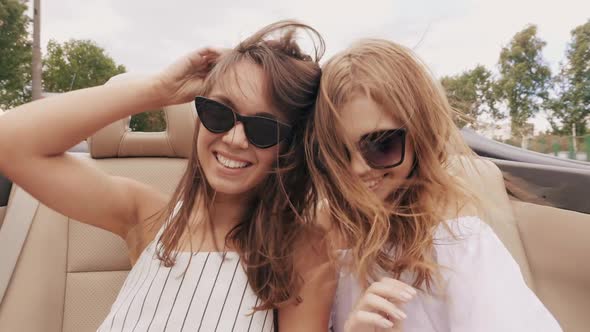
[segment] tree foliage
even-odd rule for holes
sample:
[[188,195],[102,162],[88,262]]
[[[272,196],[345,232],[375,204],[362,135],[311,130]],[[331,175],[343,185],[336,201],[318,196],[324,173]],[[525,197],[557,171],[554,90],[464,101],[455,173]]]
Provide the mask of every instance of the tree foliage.
[[104,84],[111,77],[126,71],[126,68],[122,65],[117,65],[115,61],[100,47],[94,42],[90,40],[71,40],[61,44],[51,39],[47,46],[47,53],[44,57],[43,64],[43,85],[45,91],[54,92],[65,92],[78,89],[91,87]]
[[[91,40],[71,40],[62,44],[50,39],[47,48],[47,53],[44,59],[44,69],[43,74],[44,90],[52,92],[64,92],[101,85],[107,82],[111,77],[125,72],[126,68],[122,65],[118,65],[107,53],[104,49]],[[130,124],[131,129],[135,131],[165,131],[165,118],[162,112],[155,111],[138,114],[132,117]]]
[[166,127],[165,116],[163,111],[148,111],[138,114],[137,114],[132,117],[129,125],[132,131],[151,132],[156,132],[165,131]]
[[576,135],[581,136],[588,133],[587,122],[590,117],[590,19],[586,23],[577,27],[571,31],[571,40],[568,45],[566,52],[566,62],[561,65],[560,71],[554,80],[554,86],[555,96],[549,103],[549,109],[552,111],[549,120],[555,133],[564,134],[572,134],[572,128],[575,123]]
[[0,0],[0,109],[8,109],[29,101],[31,97],[31,90],[30,86],[32,49],[27,30],[30,20],[26,15],[27,6],[19,1],[15,0]]
[[503,115],[497,107],[496,96],[496,83],[491,72],[482,65],[479,65],[473,69],[458,75],[443,77],[441,82],[446,92],[450,105],[460,114],[454,118],[456,123],[460,128],[467,125],[477,130],[480,126],[478,119],[483,115],[487,115],[492,119],[502,119]]
[[517,138],[521,137],[528,128],[526,124],[529,119],[542,108],[548,97],[548,91],[551,81],[551,72],[549,67],[545,62],[542,55],[542,50],[547,43],[537,36],[537,26],[529,25],[514,36],[509,45],[503,48],[500,55],[499,66],[500,77],[498,84],[499,97],[505,105],[511,118],[511,135]]

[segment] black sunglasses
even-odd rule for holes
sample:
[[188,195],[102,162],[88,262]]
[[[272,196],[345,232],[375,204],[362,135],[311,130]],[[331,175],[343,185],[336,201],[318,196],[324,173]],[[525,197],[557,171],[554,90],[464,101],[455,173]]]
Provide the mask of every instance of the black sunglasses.
[[358,148],[362,156],[369,166],[375,169],[383,169],[397,167],[403,163],[405,155],[405,149],[406,129],[400,128],[373,132],[363,135],[358,142]]
[[262,116],[244,116],[237,113],[229,107],[219,102],[201,96],[195,97],[195,105],[200,120],[204,127],[213,133],[222,133],[230,131],[236,124],[237,122],[241,122],[244,126],[246,137],[250,143],[259,148],[269,148],[288,138],[291,132],[291,126],[278,121],[278,120]]

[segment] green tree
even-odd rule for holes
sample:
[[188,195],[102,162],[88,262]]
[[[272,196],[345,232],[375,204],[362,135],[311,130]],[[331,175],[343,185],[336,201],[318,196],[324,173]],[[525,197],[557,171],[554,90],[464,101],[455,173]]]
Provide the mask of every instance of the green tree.
[[126,71],[124,65],[117,65],[113,59],[103,49],[90,40],[71,40],[62,44],[50,39],[47,48],[47,52],[43,61],[43,83],[45,91],[56,92],[63,92],[100,85],[104,84],[111,77]]
[[549,119],[555,134],[561,134],[572,135],[572,128],[575,123],[576,135],[581,136],[585,135],[588,131],[586,120],[590,115],[590,19],[586,23],[577,27],[571,31],[571,39],[566,50],[566,62],[561,65],[560,72],[555,78],[555,97],[549,103],[549,108],[551,112]]
[[505,105],[511,118],[511,130],[513,138],[520,140],[527,129],[526,121],[540,110],[548,98],[548,91],[551,81],[551,72],[542,57],[542,49],[547,43],[537,36],[537,26],[529,25],[514,36],[509,45],[503,48],[500,55],[499,64],[500,78],[498,82],[499,90],[499,96]]
[[17,106],[30,100],[31,90],[30,92],[31,69],[30,65],[32,56],[31,42],[27,30],[30,20],[25,14],[27,9],[26,5],[17,0],[0,0],[0,109],[8,109]]
[[[118,65],[105,51],[94,42],[89,40],[71,40],[62,44],[50,39],[47,48],[47,53],[44,58],[43,75],[44,91],[57,92],[65,92],[104,84],[113,76],[126,72],[126,68],[122,65]],[[166,129],[165,117],[162,111],[140,113],[132,117],[130,124],[130,128],[135,131],[162,131]]]
[[151,132],[160,132],[166,130],[166,125],[164,112],[160,110],[161,111],[149,111],[137,114],[132,116],[129,127],[130,127],[132,131]]
[[496,106],[496,83],[491,72],[482,65],[479,65],[473,69],[454,76],[449,76],[441,78],[441,83],[445,89],[449,102],[454,109],[460,113],[455,119],[456,124],[460,127],[467,125],[475,129],[482,127],[477,120],[482,115],[487,114],[493,119],[502,119],[503,115]]

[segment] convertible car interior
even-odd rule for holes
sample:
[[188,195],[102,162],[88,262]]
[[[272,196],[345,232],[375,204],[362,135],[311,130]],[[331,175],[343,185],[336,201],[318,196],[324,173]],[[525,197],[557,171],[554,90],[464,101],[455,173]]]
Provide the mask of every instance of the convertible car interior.
[[[464,136],[470,145],[482,158],[459,174],[484,201],[485,219],[492,227],[519,264],[526,282],[557,319],[565,331],[588,331],[590,322],[590,163],[568,161],[515,148],[488,140],[464,129]],[[0,174],[0,331],[65,332],[95,331],[108,312],[130,268],[127,248],[124,240],[106,231],[77,222],[46,207]],[[190,151],[196,112],[192,103],[164,108],[167,125],[166,131],[152,133],[134,132],[129,129],[129,119],[118,121],[104,128],[88,139],[87,150],[79,147],[72,154],[111,174],[137,179],[171,195],[185,168]],[[60,195],[60,188],[55,188],[55,195]]]

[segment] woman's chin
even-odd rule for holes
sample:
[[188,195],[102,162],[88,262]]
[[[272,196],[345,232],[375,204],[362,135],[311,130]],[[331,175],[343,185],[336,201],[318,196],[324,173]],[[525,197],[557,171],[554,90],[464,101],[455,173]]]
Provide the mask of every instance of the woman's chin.
[[212,179],[209,184],[213,191],[218,195],[223,195],[236,196],[245,195],[249,194],[252,190],[249,186],[243,184],[235,183],[235,181],[226,181],[218,179]]

